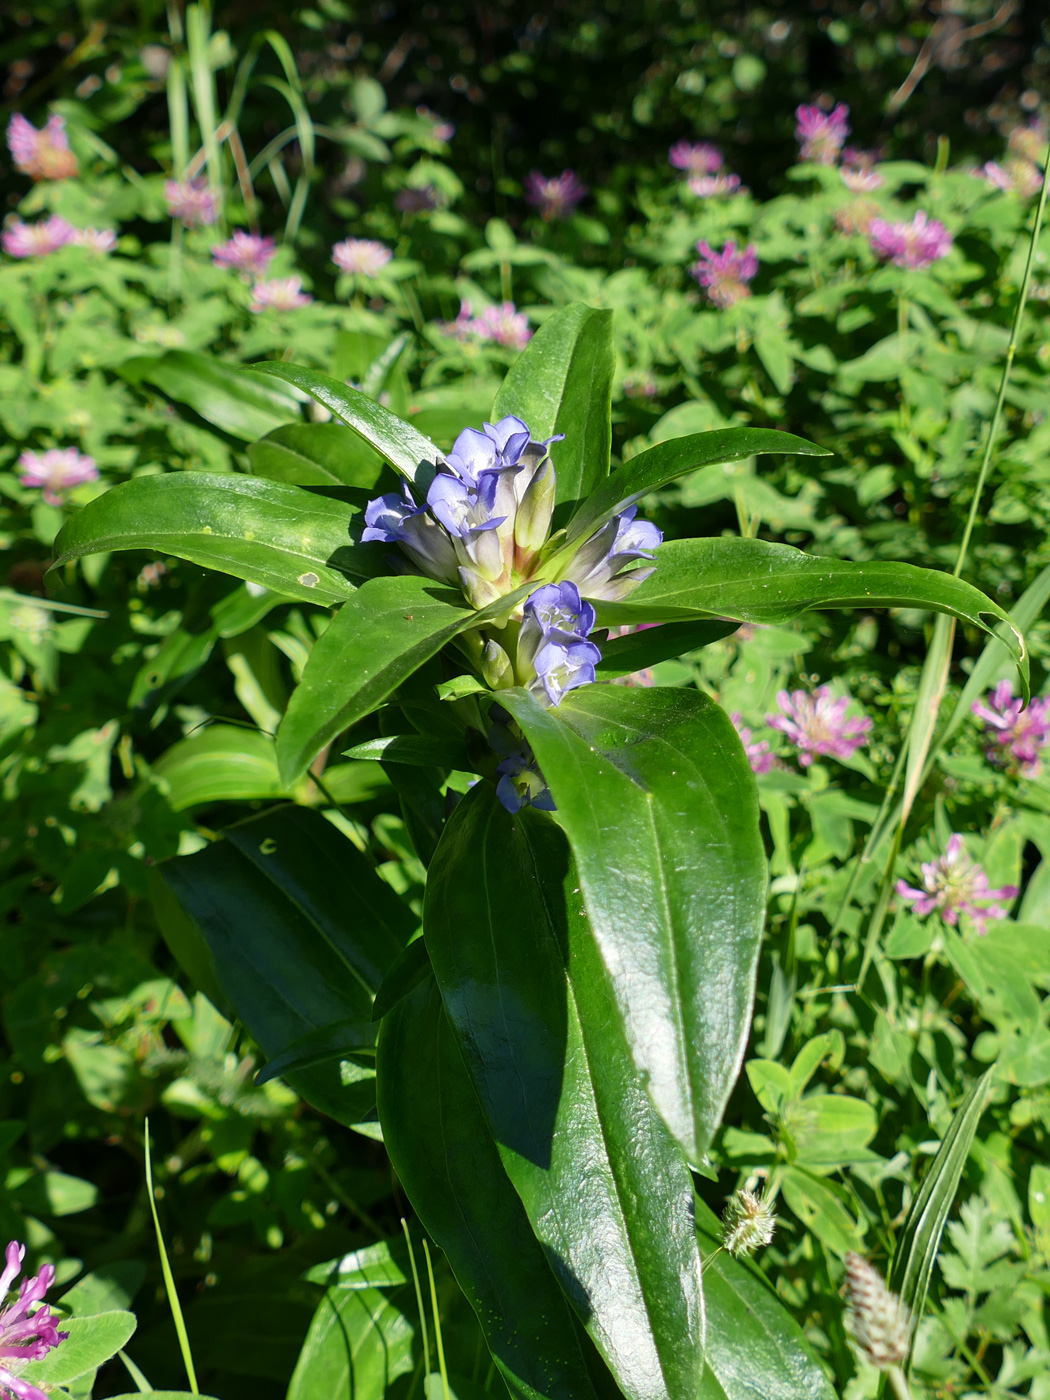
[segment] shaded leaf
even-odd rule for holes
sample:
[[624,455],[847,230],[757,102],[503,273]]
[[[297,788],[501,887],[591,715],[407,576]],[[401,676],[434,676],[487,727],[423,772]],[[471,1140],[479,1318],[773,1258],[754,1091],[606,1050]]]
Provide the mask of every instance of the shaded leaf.
[[287,425],[274,430],[248,447],[248,454],[255,476],[297,485],[341,485],[360,488],[370,488],[375,485],[383,466],[382,458],[354,432],[342,425],[333,423]]
[[138,357],[124,363],[118,371],[133,383],[149,383],[177,402],[187,405],[208,422],[237,438],[250,442],[279,426],[300,419],[302,397],[282,385],[259,380],[243,367],[195,352],[175,349],[155,357]]

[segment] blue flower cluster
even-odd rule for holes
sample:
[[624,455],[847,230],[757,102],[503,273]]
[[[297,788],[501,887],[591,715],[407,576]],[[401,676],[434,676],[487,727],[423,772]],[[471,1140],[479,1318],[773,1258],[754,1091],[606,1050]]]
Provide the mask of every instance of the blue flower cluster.
[[582,600],[577,585],[570,581],[543,586],[530,596],[524,606],[524,617],[519,633],[515,668],[518,678],[550,705],[557,706],[567,691],[595,681],[595,669],[602,656],[599,648],[587,638],[595,622],[595,608]]

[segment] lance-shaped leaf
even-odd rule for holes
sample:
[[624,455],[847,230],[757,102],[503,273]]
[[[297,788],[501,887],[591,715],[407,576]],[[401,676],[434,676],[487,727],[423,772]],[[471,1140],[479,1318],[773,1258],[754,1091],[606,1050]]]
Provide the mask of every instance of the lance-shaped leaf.
[[297,485],[343,485],[351,487],[372,488],[382,471],[382,458],[354,432],[338,422],[283,425],[247,448],[255,476]]
[[380,405],[367,395],[330,376],[299,366],[282,362],[265,362],[252,366],[253,372],[274,376],[303,390],[325,406],[371,445],[399,472],[425,492],[442,456],[437,446],[411,425]]
[[783,623],[810,609],[845,607],[913,607],[946,613],[1001,638],[1019,668],[1027,693],[1028,660],[1023,636],[1000,606],[971,585],[947,573],[899,563],[877,561],[860,563],[811,555],[790,546],[736,537],[710,537],[666,542],[657,549],[657,570],[622,602],[598,605],[599,622],[612,624],[712,616],[766,624]]
[[602,654],[596,668],[601,679],[629,674],[701,648],[732,634],[737,628],[737,623],[703,619],[684,623],[669,623],[598,642]]
[[325,605],[341,603],[355,591],[351,579],[362,580],[374,573],[378,556],[371,546],[353,545],[348,531],[357,507],[288,485],[246,477],[187,472],[133,479],[97,497],[68,521],[55,541],[55,567],[86,554],[131,549],[155,549],[272,589],[284,596]]
[[795,435],[775,430],[742,427],[710,431],[662,442],[632,458],[609,477],[584,501],[567,526],[567,541],[571,543],[594,532],[606,521],[648,493],[700,467],[739,460],[756,455],[776,453],[819,456],[833,456],[831,452]]
[[243,367],[188,350],[171,350],[159,356],[137,357],[124,363],[118,372],[133,383],[149,383],[177,402],[188,406],[208,422],[237,438],[250,442],[279,426],[300,421],[302,396],[280,384],[261,381]]
[[500,615],[531,590],[529,584],[479,612],[467,607],[460,593],[418,576],[406,575],[372,579],[343,607],[313,647],[299,686],[294,692],[277,734],[278,763],[285,782],[294,782],[326,744],[377,707],[400,684],[455,636]]
[[582,903],[565,835],[551,819],[528,809],[515,819],[500,806],[490,785],[483,783],[466,796],[450,817],[429,874],[424,913],[425,937],[444,1003],[506,1170],[562,1286],[628,1400],[694,1400],[702,1371],[703,1306],[690,1174],[676,1145],[655,1112],[621,1035],[607,980]]
[[738,736],[727,716],[706,696],[695,691],[592,686],[568,695],[557,709],[545,709],[528,693],[517,689],[501,692],[500,700],[519,723],[534,750],[557,805],[558,819],[571,843],[588,912],[633,1056],[656,1108],[691,1161],[701,1162],[738,1073],[748,1031],[765,906],[766,871],[754,777]]
[[608,476],[611,447],[611,395],[614,364],[611,311],[594,309],[576,302],[550,316],[512,366],[498,391],[492,410],[493,421],[511,413],[523,419],[537,440],[564,432],[566,440],[552,445],[551,456],[556,472],[556,500],[563,511],[591,493]]
[[400,1000],[383,1019],[377,1050],[377,1097],[384,1141],[392,1163],[424,1228],[443,1250],[462,1289],[477,1314],[496,1364],[515,1400],[596,1400],[575,1332],[571,1311],[533,1234],[524,1209],[503,1168],[433,981]]

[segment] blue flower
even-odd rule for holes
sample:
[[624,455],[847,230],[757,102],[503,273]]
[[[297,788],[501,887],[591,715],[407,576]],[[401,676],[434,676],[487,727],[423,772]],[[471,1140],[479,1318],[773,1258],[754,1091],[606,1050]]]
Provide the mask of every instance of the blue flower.
[[565,571],[566,576],[579,586],[581,594],[589,598],[617,602],[652,573],[655,568],[627,569],[639,559],[650,558],[663,539],[662,533],[652,522],[636,520],[637,507],[632,506],[610,521],[583,543]]
[[360,539],[365,543],[374,541],[399,544],[424,575],[442,582],[455,583],[459,581],[459,562],[451,540],[446,532],[427,512],[426,506],[418,506],[406,483],[400,493],[391,493],[370,501],[365,509],[365,526]]
[[602,656],[598,647],[586,639],[595,622],[595,609],[582,600],[577,586],[570,581],[543,586],[530,596],[525,605],[517,652],[517,672],[535,694],[544,696],[550,705],[557,706],[567,691],[595,681],[595,666]]
[[555,634],[538,650],[534,662],[537,677],[529,687],[536,693],[541,687],[551,706],[557,706],[568,691],[595,681],[597,664],[601,659],[601,653],[597,645],[582,639],[569,639]]

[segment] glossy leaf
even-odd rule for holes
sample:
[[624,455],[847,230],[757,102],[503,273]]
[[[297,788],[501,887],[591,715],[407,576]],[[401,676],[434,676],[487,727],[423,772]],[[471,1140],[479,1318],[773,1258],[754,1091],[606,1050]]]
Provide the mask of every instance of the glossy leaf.
[[953,1116],[952,1121],[913,1201],[899,1234],[888,1276],[888,1285],[906,1303],[917,1323],[923,1315],[930,1280],[942,1237],[976,1133],[979,1122],[986,1106],[989,1088],[995,1071],[993,1066],[974,1083]]
[[250,728],[214,723],[175,743],[154,765],[153,773],[164,783],[170,805],[176,812],[222,801],[278,799],[289,795],[289,788],[280,780],[273,737]]
[[[197,854],[163,862],[155,868],[157,918],[176,955],[206,993],[216,983],[269,1059],[276,1058],[309,1033],[345,1020],[368,1024],[375,991],[400,950],[400,933],[416,920],[360,852],[317,812],[286,806],[244,822]],[[372,1091],[369,1077],[346,1088],[334,1063],[287,1073],[287,1081],[308,1100],[342,1122],[358,1122],[369,1111]]]
[[632,673],[703,647],[732,634],[737,628],[737,623],[714,620],[702,620],[686,623],[669,623],[600,642],[601,659],[596,668],[603,679]]
[[445,1006],[504,1164],[564,1290],[628,1400],[693,1400],[701,1377],[703,1308],[689,1171],[669,1134],[655,1114],[620,1032],[605,975],[582,905],[565,835],[551,819],[529,809],[512,819],[487,784],[475,787],[455,809],[444,832],[427,884],[424,918],[425,936]]
[[66,1340],[41,1360],[28,1364],[19,1374],[29,1383],[36,1386],[65,1385],[97,1369],[124,1347],[136,1329],[136,1318],[132,1312],[117,1310],[84,1317],[74,1317],[62,1322],[62,1330],[69,1334]]
[[410,1283],[410,1268],[407,1245],[403,1238],[393,1237],[355,1251],[340,1258],[312,1266],[304,1275],[305,1280],[326,1286],[359,1290],[366,1288],[399,1287]]
[[148,383],[158,388],[168,397],[189,407],[208,422],[237,438],[250,442],[278,427],[300,419],[302,396],[280,384],[261,381],[243,367],[191,351],[171,350],[157,357],[139,357],[126,362],[119,372],[134,383]]
[[340,423],[309,423],[283,426],[267,434],[247,448],[255,476],[301,486],[316,485],[341,485],[360,488],[370,488],[375,485],[383,467],[382,458],[355,433]]
[[372,579],[343,607],[313,647],[301,681],[291,699],[277,736],[278,761],[285,780],[291,782],[301,775],[319,751],[350,726],[371,712],[417,669],[457,635],[499,615],[530,590],[528,585],[480,612],[467,607],[460,593],[419,576],[405,575]]
[[328,375],[285,362],[265,362],[252,366],[253,372],[268,375],[296,386],[324,405],[380,453],[394,468],[424,491],[432,478],[441,455],[437,446],[416,429],[365,394]]
[[568,695],[557,709],[546,710],[524,690],[502,691],[500,699],[526,733],[547,778],[574,855],[586,904],[633,1054],[658,1111],[691,1161],[699,1163],[717,1125],[738,1072],[750,1022],[757,957],[765,913],[766,872],[754,776],[729,718],[701,692],[592,686]]
[[374,1289],[356,1290],[332,1288],[325,1292],[311,1323],[287,1391],[287,1400],[329,1400],[344,1396],[359,1400],[383,1400],[395,1379],[413,1370],[413,1326],[389,1295]]
[[567,525],[567,542],[572,542],[592,533],[606,521],[644,496],[677,478],[701,467],[744,459],[755,455],[777,453],[816,456],[834,456],[831,452],[795,435],[774,430],[740,427],[699,433],[659,443],[629,460],[585,500]]
[[720,1234],[718,1218],[701,1202],[697,1202],[697,1230],[705,1254],[704,1291],[707,1311],[706,1370],[698,1400],[835,1400],[835,1392],[794,1318],[754,1266],[748,1265],[719,1250]]
[[787,545],[737,537],[710,537],[666,542],[656,552],[657,568],[624,602],[599,605],[599,620],[603,625],[705,616],[768,624],[786,622],[811,609],[846,607],[912,607],[944,612],[1002,638],[1027,684],[1028,660],[1022,635],[999,605],[969,584],[946,573],[905,564],[879,561],[859,563],[810,555]]
[[344,756],[357,760],[370,760],[414,766],[435,767],[471,771],[471,762],[462,743],[444,736],[424,734],[397,734],[361,743],[346,751]]
[[373,1007],[373,1020],[379,1020],[402,999],[433,976],[433,972],[424,938],[416,938],[408,944],[391,966],[376,995]]
[[352,1053],[361,1053],[372,1049],[374,1045],[374,1027],[352,1020],[342,1020],[307,1032],[289,1045],[283,1053],[274,1057],[255,1075],[255,1084],[261,1085],[288,1073],[341,1059]]
[[377,1095],[384,1140],[391,1162],[425,1230],[444,1252],[462,1290],[476,1312],[498,1368],[515,1400],[596,1400],[576,1336],[572,1316],[519,1199],[505,1173],[433,982],[417,989],[395,1005],[382,1022],[377,1051]]
[[325,605],[341,603],[354,592],[353,580],[369,578],[379,558],[373,549],[352,544],[348,529],[358,510],[343,502],[307,492],[298,487],[246,477],[185,472],[133,479],[99,496],[68,520],[55,541],[55,568],[82,555],[126,549],[156,549],[264,586],[284,596]]
[[551,458],[556,471],[557,501],[563,510],[593,492],[608,475],[611,449],[611,394],[615,360],[612,337],[612,312],[575,303],[555,313],[541,327],[508,372],[498,392],[491,412],[494,421],[510,413],[524,420],[537,440],[564,432],[565,441],[551,445]]

